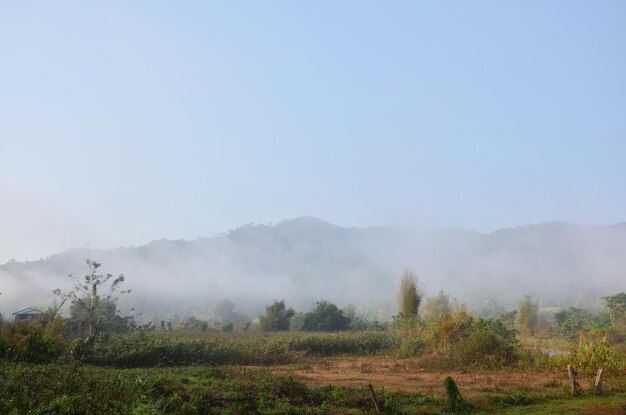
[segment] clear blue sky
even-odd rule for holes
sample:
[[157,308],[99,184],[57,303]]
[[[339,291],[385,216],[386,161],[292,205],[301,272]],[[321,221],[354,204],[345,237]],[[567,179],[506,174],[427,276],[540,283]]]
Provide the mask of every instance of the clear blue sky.
[[626,220],[626,1],[527,1],[514,2],[490,1],[427,2],[333,1],[180,2],[162,1],[50,2],[0,1],[0,260],[35,258],[88,242],[97,247],[138,244],[160,238],[196,238],[251,222],[266,223],[308,214],[345,226],[400,224],[421,228],[457,227],[487,231],[497,228],[553,220],[602,225]]

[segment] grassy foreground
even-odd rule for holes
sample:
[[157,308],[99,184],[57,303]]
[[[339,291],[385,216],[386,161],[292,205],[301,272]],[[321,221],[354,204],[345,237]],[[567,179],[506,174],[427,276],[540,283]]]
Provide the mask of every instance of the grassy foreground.
[[[10,363],[1,363],[0,368],[0,413],[13,415],[22,414],[36,415],[123,414],[182,414],[363,414],[376,413],[370,394],[364,384],[329,384],[323,381],[305,381],[295,373],[302,366],[282,368],[282,372],[272,367],[223,366],[219,367],[196,366],[171,368],[127,369],[105,368],[72,364],[35,365]],[[482,381],[473,383],[469,380],[470,374],[453,374],[457,379],[468,404],[463,413],[542,414],[623,414],[626,401],[626,381],[623,377],[613,378],[607,391],[602,396],[593,396],[589,391],[571,398],[562,383],[552,380],[533,387],[531,378],[519,384],[486,386]],[[381,389],[373,376],[377,397],[382,401],[388,414],[440,414],[448,411],[446,392],[440,387],[419,391],[412,391],[402,387]],[[423,380],[407,373],[405,380],[413,384],[427,382],[429,373],[422,373]],[[502,374],[485,372],[481,375],[497,378]],[[327,372],[336,372],[331,362]],[[446,374],[440,373],[431,375],[439,379]],[[370,367],[380,358],[371,358]],[[523,378],[524,374],[508,374]]]

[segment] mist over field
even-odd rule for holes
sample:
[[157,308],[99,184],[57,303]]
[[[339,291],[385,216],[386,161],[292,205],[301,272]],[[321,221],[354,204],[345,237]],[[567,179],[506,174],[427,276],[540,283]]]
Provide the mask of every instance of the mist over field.
[[135,306],[138,321],[157,321],[164,318],[180,318],[190,315],[205,317],[225,298],[235,303],[234,311],[255,318],[274,299],[282,299],[298,309],[310,309],[317,300],[330,300],[342,306],[351,304],[371,318],[386,319],[396,312],[396,294],[403,269],[407,267],[416,271],[427,295],[432,296],[443,290],[477,312],[493,300],[506,309],[514,309],[523,294],[530,294],[542,307],[575,305],[588,308],[598,305],[600,297],[624,290],[626,282],[626,224],[603,226],[583,226],[561,222],[554,222],[503,229],[488,233],[458,230],[421,231],[406,227],[388,226],[364,228],[342,227],[311,217],[303,217],[269,225],[247,225],[212,237],[193,240],[157,240],[141,246],[108,250],[88,249],[72,249],[37,261],[10,262],[0,266],[0,278],[2,289],[0,311],[7,314],[28,305],[46,309],[55,300],[50,290],[58,287],[69,288],[69,272],[80,277],[88,271],[84,260],[88,258],[102,262],[102,272],[127,275],[124,287],[132,289],[131,294],[120,299],[120,308],[125,312]]

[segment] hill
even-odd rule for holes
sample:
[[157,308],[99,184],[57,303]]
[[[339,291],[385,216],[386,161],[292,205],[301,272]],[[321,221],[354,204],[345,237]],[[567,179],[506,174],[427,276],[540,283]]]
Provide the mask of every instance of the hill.
[[211,307],[222,299],[231,299],[238,310],[253,315],[274,299],[282,299],[298,308],[309,308],[317,299],[327,299],[343,305],[352,303],[375,317],[383,318],[393,313],[398,282],[404,267],[411,267],[417,272],[428,294],[432,295],[443,289],[471,307],[479,308],[484,301],[494,300],[506,307],[513,307],[523,294],[530,294],[544,306],[578,305],[588,307],[595,305],[601,296],[626,290],[626,224],[607,226],[586,226],[557,222],[503,229],[490,233],[456,230],[420,231],[402,227],[349,228],[337,226],[315,218],[306,217],[283,221],[275,225],[247,225],[213,237],[194,240],[157,240],[142,246],[109,250],[73,249],[36,261],[8,263],[0,266],[1,312],[6,313],[28,306],[46,307],[53,302],[52,289],[69,285],[67,274],[83,275],[86,270],[85,259],[90,258],[103,263],[103,271],[127,276],[126,287],[133,289],[133,296],[126,299],[125,307],[132,305],[146,313],[146,320],[191,314],[207,315]]

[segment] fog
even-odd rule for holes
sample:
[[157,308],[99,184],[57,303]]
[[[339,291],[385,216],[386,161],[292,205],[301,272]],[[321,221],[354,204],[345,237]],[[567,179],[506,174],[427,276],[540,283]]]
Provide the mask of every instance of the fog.
[[131,289],[132,293],[119,300],[121,313],[129,313],[132,306],[138,321],[158,321],[162,319],[178,319],[191,315],[201,318],[209,318],[219,303],[227,299],[234,303],[234,311],[254,318],[274,299],[284,299],[287,304],[301,310],[310,309],[317,300],[328,300],[343,306],[351,304],[369,318],[385,320],[395,313],[396,290],[403,270],[408,267],[417,273],[428,297],[443,290],[473,310],[480,310],[482,304],[494,301],[506,309],[513,309],[524,294],[529,294],[543,307],[559,307],[573,305],[589,308],[597,307],[600,297],[626,290],[626,224],[607,226],[583,226],[558,222],[504,229],[490,233],[456,230],[423,231],[402,227],[345,228],[313,218],[307,217],[284,221],[276,225],[247,225],[213,237],[193,240],[157,240],[142,246],[107,250],[71,249],[37,261],[8,263],[0,266],[0,312],[7,315],[18,309],[30,306],[44,309],[54,304],[55,299],[51,292],[54,288],[70,288],[69,274],[81,276],[88,271],[84,260],[88,258],[102,263],[102,273],[126,274],[124,289]]
[[275,298],[304,311],[323,298],[344,306],[351,303],[373,318],[385,319],[394,314],[397,285],[404,268],[414,268],[429,296],[443,290],[474,309],[491,300],[511,309],[527,293],[544,306],[576,305],[595,308],[601,296],[624,290],[626,208],[626,106],[626,3],[618,1],[599,7],[563,2],[538,2],[524,5],[426,2],[272,2],[97,2],[32,4],[0,1],[0,270],[0,312],[7,314],[27,306],[45,308],[53,304],[51,290],[69,285],[68,274],[84,275],[88,258],[102,263],[102,272],[125,273],[131,294],[120,299],[122,313],[134,308],[142,320],[210,315],[227,299],[251,319]]

